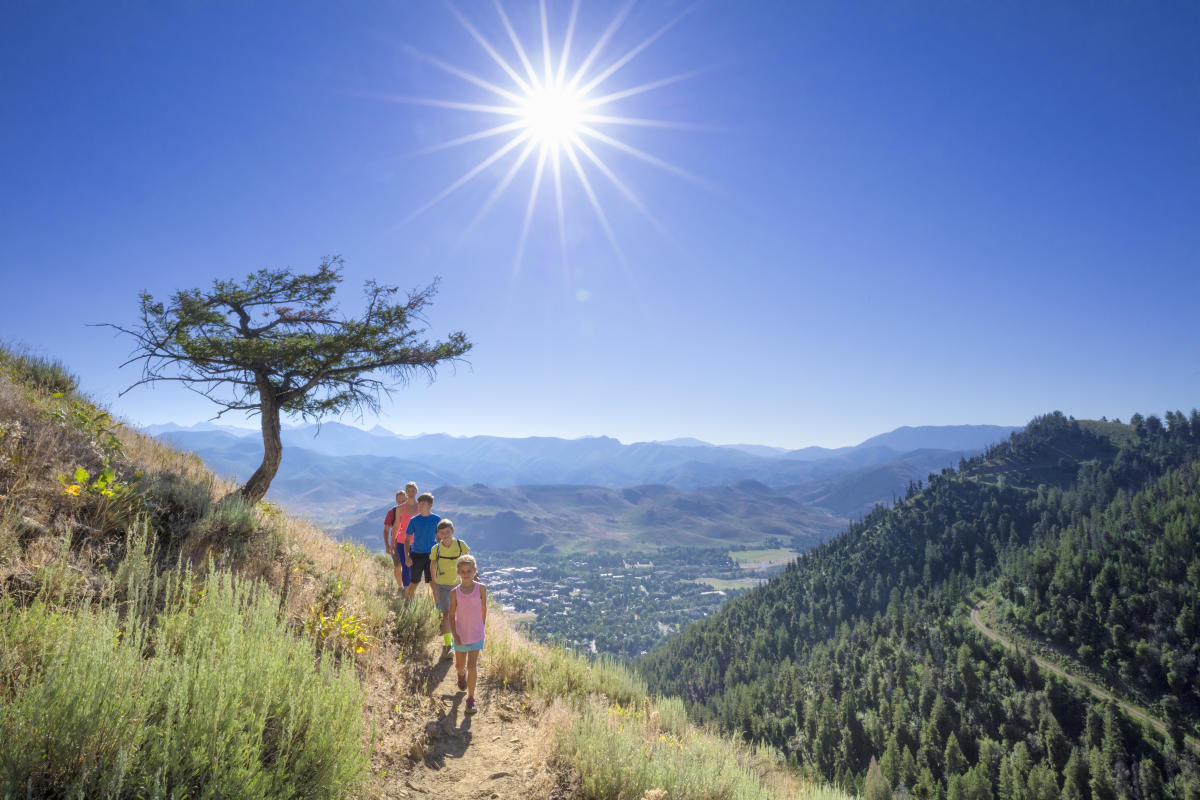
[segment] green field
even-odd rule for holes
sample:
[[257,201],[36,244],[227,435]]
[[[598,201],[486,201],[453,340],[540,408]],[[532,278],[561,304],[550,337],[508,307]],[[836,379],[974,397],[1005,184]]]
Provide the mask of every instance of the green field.
[[781,565],[796,559],[799,555],[797,551],[785,548],[776,548],[772,549],[756,549],[736,551],[730,551],[729,555],[732,560],[744,569],[756,569],[768,566]]
[[696,578],[694,582],[708,585],[714,589],[721,590],[733,590],[752,589],[762,583],[762,579],[752,578],[747,578],[731,579],[707,577]]

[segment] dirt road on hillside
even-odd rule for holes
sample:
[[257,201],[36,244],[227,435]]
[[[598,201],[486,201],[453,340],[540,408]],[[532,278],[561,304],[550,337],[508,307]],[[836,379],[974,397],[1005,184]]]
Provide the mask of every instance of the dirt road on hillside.
[[[1068,673],[1056,664],[1030,652],[1035,662],[1042,668],[1057,675],[1070,682],[1084,686],[1094,695],[1102,700],[1111,700],[1119,705],[1125,713],[1134,718],[1151,725],[1164,736],[1168,736],[1165,724],[1139,708],[1116,697],[1095,683]],[[1017,649],[1015,644],[984,624],[979,616],[980,606],[974,606],[970,612],[970,621],[983,635],[1011,650]],[[1195,744],[1194,739],[1190,743]]]

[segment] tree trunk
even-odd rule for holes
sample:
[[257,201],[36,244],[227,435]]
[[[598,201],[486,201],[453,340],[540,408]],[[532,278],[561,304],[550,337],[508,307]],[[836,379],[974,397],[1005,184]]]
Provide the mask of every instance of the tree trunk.
[[261,422],[264,450],[263,459],[257,470],[240,489],[239,493],[250,503],[256,503],[263,499],[279,467],[282,457],[280,410],[277,400],[268,382],[260,379],[259,394],[261,402]]

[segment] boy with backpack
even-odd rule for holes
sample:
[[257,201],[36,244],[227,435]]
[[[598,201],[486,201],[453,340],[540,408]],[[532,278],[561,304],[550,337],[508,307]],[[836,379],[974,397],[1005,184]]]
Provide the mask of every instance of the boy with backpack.
[[430,554],[430,562],[434,577],[434,589],[437,608],[442,612],[441,628],[444,643],[443,658],[449,658],[452,639],[450,614],[451,598],[454,587],[458,585],[457,563],[459,558],[469,552],[469,548],[465,542],[454,537],[455,530],[452,520],[443,518],[437,523],[436,532],[438,542],[433,548]]

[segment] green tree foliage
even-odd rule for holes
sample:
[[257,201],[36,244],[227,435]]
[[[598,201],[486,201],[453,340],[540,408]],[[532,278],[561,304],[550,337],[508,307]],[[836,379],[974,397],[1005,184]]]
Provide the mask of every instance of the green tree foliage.
[[424,314],[436,291],[436,282],[397,301],[398,288],[366,282],[364,312],[353,319],[339,315],[334,300],[344,262],[337,257],[324,259],[313,274],[299,274],[287,269],[260,269],[241,282],[216,280],[210,289],[180,290],[166,304],[143,292],[140,297],[140,324],[131,328],[107,324],[134,339],[135,349],[128,363],[142,362],[143,377],[130,387],[157,382],[177,382],[215,402],[223,412],[236,411],[260,414],[264,448],[263,463],[239,491],[254,503],[265,495],[282,459],[281,413],[314,421],[352,411],[378,411],[380,398],[423,371],[432,378],[438,365],[460,359],[472,346],[461,331],[440,342],[425,341]]
[[874,758],[871,758],[865,778],[864,788],[862,796],[863,800],[890,800],[892,793],[888,780],[884,777],[879,765]]
[[[1071,798],[1190,798],[1200,791],[1200,771],[1180,737],[1200,729],[1199,637],[1200,606],[1200,416],[1170,413],[1165,424],[1151,416],[1130,425],[1078,422],[1058,413],[1036,419],[1024,430],[980,456],[913,487],[894,508],[878,508],[840,537],[801,557],[775,580],[727,604],[719,614],[689,627],[639,661],[653,691],[685,697],[693,714],[782,749],[794,764],[851,788],[862,787],[872,754],[880,755],[880,777],[918,797]],[[1114,706],[1099,703],[1083,689],[1041,671],[1032,658],[986,641],[969,623],[966,611],[981,591],[996,600],[1012,623],[1067,651],[1177,721],[1177,744],[1129,722]]]

